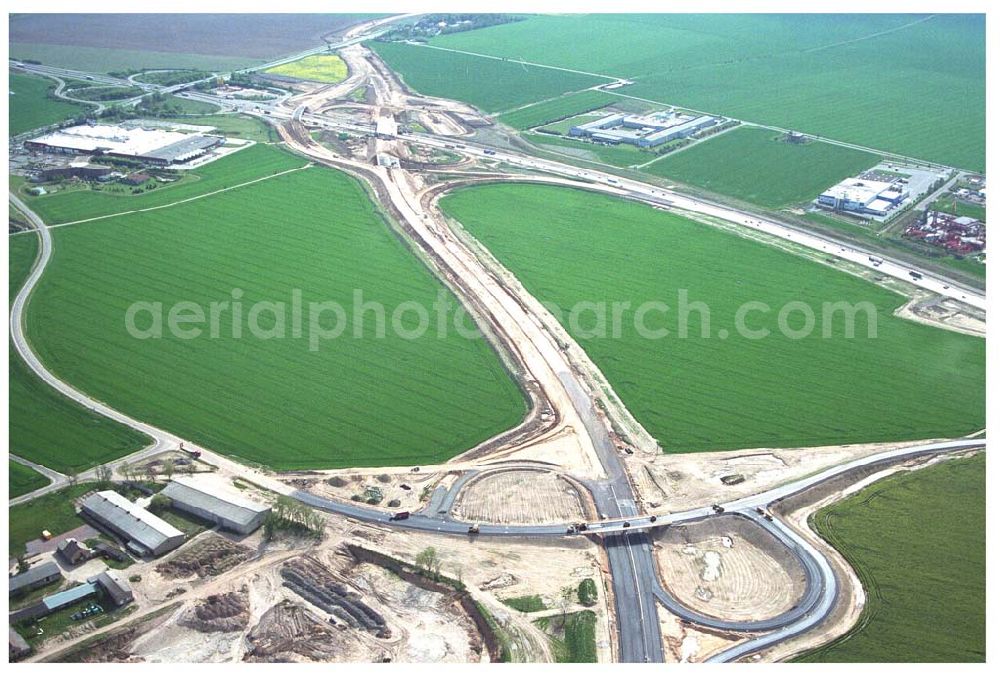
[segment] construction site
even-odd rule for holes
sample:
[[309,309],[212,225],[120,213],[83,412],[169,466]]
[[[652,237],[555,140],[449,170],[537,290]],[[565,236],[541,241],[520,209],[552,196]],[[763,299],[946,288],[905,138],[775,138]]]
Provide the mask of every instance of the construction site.
[[[422,95],[409,88],[361,39],[383,27],[379,18],[346,30],[337,50],[349,72],[336,84],[295,82],[286,93],[228,86],[180,91],[179,96],[265,121],[286,147],[306,161],[349,173],[371,194],[392,230],[464,305],[525,396],[528,411],[518,424],[444,462],[426,465],[275,470],[208,447],[118,411],[47,372],[21,333],[22,310],[38,277],[26,284],[12,305],[13,346],[39,376],[88,409],[147,435],[151,443],[117,463],[54,477],[51,484],[11,500],[12,509],[60,490],[90,487],[73,495],[72,530],[36,533],[15,567],[25,577],[11,586],[10,659],[26,662],[216,663],[777,662],[805,654],[849,633],[863,615],[867,590],[848,558],[811,528],[811,516],[882,479],[985,453],[985,430],[963,437],[671,454],[639,423],[580,344],[498,259],[438,206],[448,192],[477,183],[517,182],[576,188],[692,215],[700,223],[747,230],[750,237],[905,295],[896,315],[947,331],[985,336],[985,300],[973,292],[900,264],[771,223],[661,187],[527,154],[517,144],[493,145],[500,134],[485,114],[469,104]],[[156,164],[184,163],[226,144],[223,138],[199,134],[179,140],[160,130],[151,145],[102,146],[92,130],[64,130],[28,143],[32,152],[129,156]],[[716,116],[609,117],[569,133],[602,142],[652,146],[716,125]],[[910,197],[906,182],[849,178],[817,199],[824,208],[885,216]],[[931,211],[913,235],[945,246],[985,248],[985,230]]]

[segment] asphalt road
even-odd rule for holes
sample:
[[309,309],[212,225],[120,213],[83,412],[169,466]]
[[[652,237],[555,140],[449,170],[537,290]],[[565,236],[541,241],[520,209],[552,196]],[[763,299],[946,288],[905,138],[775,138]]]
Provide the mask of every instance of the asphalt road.
[[[140,451],[118,460],[131,463],[162,452],[180,447],[180,438],[122,413],[89,396],[64,382],[47,370],[32,350],[24,332],[24,310],[28,299],[41,277],[51,257],[53,249],[51,234],[42,220],[13,192],[9,192],[9,199],[26,217],[39,233],[40,245],[37,259],[27,279],[12,303],[9,321],[10,338],[15,350],[38,377],[61,394],[100,415],[144,433],[153,440],[152,444]],[[63,476],[46,487],[10,500],[9,505],[21,503],[64,486],[69,481]],[[95,476],[95,469],[79,474],[79,479],[88,479]]]
[[[614,446],[589,399],[572,376],[559,374],[610,478],[595,487],[594,497],[599,509],[609,520],[591,525],[590,532],[604,536],[615,595],[621,658],[622,662],[663,661],[656,600],[681,617],[711,627],[734,630],[774,630],[716,655],[713,662],[733,660],[808,630],[824,618],[836,599],[836,581],[828,562],[804,539],[780,521],[765,521],[752,509],[793,494],[855,468],[885,460],[985,446],[985,440],[951,442],[892,451],[838,466],[814,476],[722,506],[758,522],[791,548],[807,570],[807,590],[797,608],[769,620],[749,622],[729,622],[702,616],[679,605],[659,583],[648,535],[641,530],[651,527],[650,516],[637,516],[631,489]],[[922,279],[912,279],[910,266],[887,259],[876,267],[869,252],[740,211],[612,175],[497,149],[490,157],[510,164],[594,182],[606,191],[647,202],[707,214],[775,235],[859,264],[979,308],[986,308],[982,292],[924,273]],[[23,308],[52,253],[51,237],[42,221],[13,193],[10,197],[40,231],[42,244],[37,264],[13,303],[10,318],[11,337],[17,351],[38,376],[61,393],[100,414],[148,434],[155,442],[129,459],[151,455],[180,445],[177,437],[114,410],[56,379],[34,355],[23,333]],[[432,532],[467,535],[470,525],[437,515],[415,513],[406,520],[393,522],[389,512],[332,501],[298,490],[290,495],[317,508],[364,521]],[[482,536],[567,537],[569,525],[511,526],[481,524],[474,538]],[[292,112],[266,103],[219,100],[218,104],[285,120]],[[713,516],[711,506],[683,512],[655,516],[657,526]],[[421,134],[406,135],[411,142],[438,147],[458,144],[483,152],[487,147]],[[308,123],[370,133],[370,129],[301,112],[297,114]],[[72,77],[91,75],[63,69],[51,69],[53,75]],[[360,38],[344,41],[350,45]]]

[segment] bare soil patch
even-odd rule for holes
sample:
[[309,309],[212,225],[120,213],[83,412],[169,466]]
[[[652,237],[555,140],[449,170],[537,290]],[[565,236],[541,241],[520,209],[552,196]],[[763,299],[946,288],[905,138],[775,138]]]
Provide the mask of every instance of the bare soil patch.
[[220,574],[249,559],[253,552],[246,547],[213,534],[191,545],[170,559],[157,565],[155,571],[167,578],[188,578],[192,577],[203,578]]

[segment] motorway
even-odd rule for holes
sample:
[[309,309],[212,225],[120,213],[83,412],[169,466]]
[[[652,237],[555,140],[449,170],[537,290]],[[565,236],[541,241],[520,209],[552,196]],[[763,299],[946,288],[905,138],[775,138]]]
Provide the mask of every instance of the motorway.
[[[985,292],[878,252],[799,228],[770,217],[765,217],[635,180],[594,169],[584,169],[576,166],[451,137],[441,137],[423,133],[409,133],[399,137],[410,143],[444,150],[472,152],[493,160],[524,168],[593,183],[596,190],[646,203],[658,207],[681,210],[720,219],[744,228],[765,233],[877,272],[884,276],[901,280],[939,296],[956,300],[979,310],[986,309]],[[293,111],[279,105],[270,105],[251,102],[232,102],[201,94],[187,94],[192,98],[208,101],[274,120],[288,120],[295,117],[307,125],[369,135],[374,133],[374,125],[362,125],[333,116]]]
[[[545,368],[554,369],[605,471],[606,479],[589,483],[602,519],[588,525],[587,532],[603,537],[614,591],[621,660],[627,662],[663,662],[663,650],[656,604],[662,604],[682,618],[722,630],[768,632],[716,655],[713,660],[734,660],[806,631],[824,619],[836,600],[836,581],[829,563],[807,540],[779,520],[764,520],[755,510],[865,465],[985,446],[985,439],[956,441],[917,447],[905,447],[847,463],[774,489],[724,504],[721,508],[753,520],[790,548],[806,570],[807,588],[797,608],[768,620],[749,622],[729,622],[703,616],[680,605],[660,584],[647,530],[688,521],[710,518],[716,513],[711,506],[676,513],[638,515],[632,488],[608,431],[594,411],[594,403],[575,378],[552,358],[551,347],[529,339],[538,349]],[[534,170],[592,182],[597,190],[648,203],[712,216],[843,258],[981,309],[986,308],[982,293],[925,273],[921,279],[912,279],[910,266],[887,259],[876,267],[869,252],[734,209],[614,175],[449,138],[409,133],[405,138],[412,143],[483,153],[490,149],[491,159]],[[98,413],[147,434],[154,442],[128,459],[133,460],[180,447],[180,438],[118,412],[63,382],[46,369],[32,351],[23,333],[23,309],[51,256],[52,242],[46,226],[15,194],[9,197],[39,231],[42,242],[37,263],[11,306],[10,329],[14,347],[33,371],[56,390]],[[316,508],[366,522],[407,529],[453,534],[468,534],[470,525],[435,512],[415,513],[403,521],[391,521],[391,514],[368,507],[334,501],[296,490],[288,494]],[[373,129],[331,116],[320,116],[274,104],[230,101],[198,93],[185,93],[190,98],[204,100],[276,120],[300,119],[305,124],[369,134]],[[569,524],[514,526],[481,524],[478,537],[574,537]],[[418,225],[424,216],[402,200],[396,207]],[[357,43],[371,36],[362,34],[334,47]],[[395,203],[400,197],[390,190]]]

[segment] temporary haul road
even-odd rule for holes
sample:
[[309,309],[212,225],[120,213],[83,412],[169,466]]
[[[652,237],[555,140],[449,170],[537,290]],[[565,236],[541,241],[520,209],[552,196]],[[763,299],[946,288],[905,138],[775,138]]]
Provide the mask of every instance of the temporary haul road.
[[[732,661],[812,629],[827,617],[837,597],[837,583],[830,563],[800,534],[777,519],[767,519],[756,510],[857,468],[923,456],[985,447],[986,439],[970,439],[902,448],[844,464],[803,479],[719,506],[655,515],[638,515],[632,488],[612,440],[590,397],[573,374],[565,356],[505,287],[485,282],[470,269],[480,264],[471,253],[445,239],[422,212],[388,178],[388,170],[365,167],[365,177],[378,181],[395,209],[421,239],[420,246],[433,249],[476,296],[492,300],[491,311],[517,347],[531,374],[548,373],[548,383],[562,384],[555,396],[562,416],[581,425],[607,479],[588,483],[599,511],[606,519],[588,524],[584,532],[600,536],[607,551],[614,593],[620,659],[626,662],[663,661],[663,650],[656,604],[660,603],[681,618],[713,628],[742,632],[766,632],[713,656],[712,661]],[[719,509],[753,520],[790,549],[806,571],[806,590],[796,607],[771,619],[737,622],[711,618],[682,606],[659,582],[647,531],[674,524],[712,518]],[[910,266],[887,259],[876,266],[869,252],[753,215],[617,176],[450,138],[410,133],[404,138],[415,144],[488,154],[492,160],[591,183],[590,188],[655,205],[713,216],[843,258],[981,309],[986,306],[981,292],[929,274],[915,280]],[[11,337],[19,354],[40,378],[66,396],[107,417],[149,435],[154,443],[126,460],[137,460],[180,446],[182,439],[116,411],[56,378],[35,356],[23,333],[23,310],[52,253],[52,241],[45,224],[13,193],[9,197],[40,233],[42,244],[37,263],[13,303],[10,320]],[[415,513],[405,520],[392,521],[388,512],[322,498],[266,478],[268,487],[326,511],[367,522],[406,529],[453,534],[467,534],[471,525],[431,511]],[[224,100],[197,92],[183,95],[279,121],[293,119],[309,125],[370,134],[374,129],[330,116],[314,115],[301,106],[294,110],[282,105]],[[510,526],[481,524],[478,531],[481,537],[579,537],[572,525]],[[257,477],[259,473],[204,449],[213,462]],[[358,171],[358,163],[325,154],[317,160]],[[345,35],[344,46],[369,38],[359,28]],[[10,504],[57,488],[59,481]],[[299,151],[315,157],[317,147],[297,147]],[[267,65],[288,62],[316,50]],[[385,22],[367,23],[367,31]],[[187,447],[201,448],[185,440]]]

